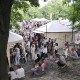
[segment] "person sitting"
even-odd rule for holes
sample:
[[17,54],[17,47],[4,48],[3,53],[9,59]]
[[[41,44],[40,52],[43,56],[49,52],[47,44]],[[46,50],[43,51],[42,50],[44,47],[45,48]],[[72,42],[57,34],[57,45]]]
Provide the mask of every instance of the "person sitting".
[[16,71],[16,75],[17,73],[18,80],[24,80],[25,74],[25,72],[23,68],[19,65],[17,66],[18,68]]
[[63,55],[57,54],[56,55],[57,57],[55,62],[57,63],[58,67],[63,67],[67,65],[67,63]]
[[76,52],[77,52],[78,56],[80,56],[80,48],[78,48]]
[[31,69],[32,73],[32,76],[40,76],[42,73],[42,69],[41,64],[42,63],[38,62],[38,65]]
[[78,55],[76,51],[75,51],[73,47],[70,52],[70,57],[69,55],[70,59],[74,60],[78,59]]
[[13,67],[10,67],[9,70],[8,75],[9,73],[9,80],[17,80],[17,77],[16,72],[15,72]]

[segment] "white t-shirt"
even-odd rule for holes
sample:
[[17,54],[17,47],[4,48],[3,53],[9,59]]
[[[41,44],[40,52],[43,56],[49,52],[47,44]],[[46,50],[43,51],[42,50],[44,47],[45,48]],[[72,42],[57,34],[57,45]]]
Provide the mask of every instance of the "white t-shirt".
[[43,49],[43,53],[47,54],[47,47]]
[[68,48],[66,48],[65,53],[66,58],[68,55]]
[[26,77],[25,76],[25,72],[23,68],[19,68],[21,69],[17,69],[16,72],[18,78]]
[[58,46],[55,46],[54,49],[57,50],[58,50]]
[[30,41],[27,42],[28,48],[30,48]]
[[25,36],[26,42],[28,40],[28,36]]
[[10,74],[11,78],[11,80],[13,80],[17,78],[17,74],[13,71],[11,71],[7,73]]
[[17,52],[16,56],[20,57],[20,49],[18,48],[16,48],[16,54]]

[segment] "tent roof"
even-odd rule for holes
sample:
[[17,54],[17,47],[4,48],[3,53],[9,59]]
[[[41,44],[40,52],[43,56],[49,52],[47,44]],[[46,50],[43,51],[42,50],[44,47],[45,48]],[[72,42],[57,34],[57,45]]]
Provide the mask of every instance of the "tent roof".
[[[36,31],[43,32],[41,33],[46,32],[72,32],[72,30],[70,24],[71,24],[68,20],[64,20],[58,21],[60,20],[55,20],[53,21],[52,21],[47,24],[40,27],[35,30]],[[33,30],[33,32],[34,32],[34,31]]]
[[44,18],[40,18],[40,21],[50,21],[48,19]]
[[44,33],[44,32],[36,30],[32,31],[35,33]]
[[40,21],[39,18],[33,18],[35,19],[31,19],[30,21]]
[[31,21],[41,22],[41,21],[45,22],[43,21],[50,21],[48,19],[42,18],[35,18],[29,21]]
[[23,37],[15,33],[11,32],[9,32],[9,34],[8,43],[12,43],[15,42],[13,43],[17,42],[21,42],[23,39]]

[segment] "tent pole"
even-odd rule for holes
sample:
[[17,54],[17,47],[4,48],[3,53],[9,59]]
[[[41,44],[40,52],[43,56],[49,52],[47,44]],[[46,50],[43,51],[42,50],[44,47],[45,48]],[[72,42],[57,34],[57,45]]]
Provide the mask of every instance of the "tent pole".
[[46,26],[46,39],[47,37],[47,24]]
[[66,41],[66,33],[65,35],[65,43]]

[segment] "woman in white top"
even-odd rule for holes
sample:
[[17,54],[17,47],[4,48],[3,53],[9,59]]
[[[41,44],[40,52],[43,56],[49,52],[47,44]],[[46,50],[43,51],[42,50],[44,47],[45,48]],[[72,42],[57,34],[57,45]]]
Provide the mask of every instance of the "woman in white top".
[[16,48],[16,52],[15,59],[15,65],[19,65],[20,63],[20,50],[17,46]]
[[8,74],[9,74],[10,80],[17,80],[17,76],[15,71],[14,71],[13,67],[10,67]]
[[35,46],[36,45],[32,44],[31,48],[32,60],[35,60]]
[[69,55],[68,51],[69,53],[69,51],[67,46],[66,45],[63,49],[63,53],[65,54],[63,54],[65,57],[67,59]]

